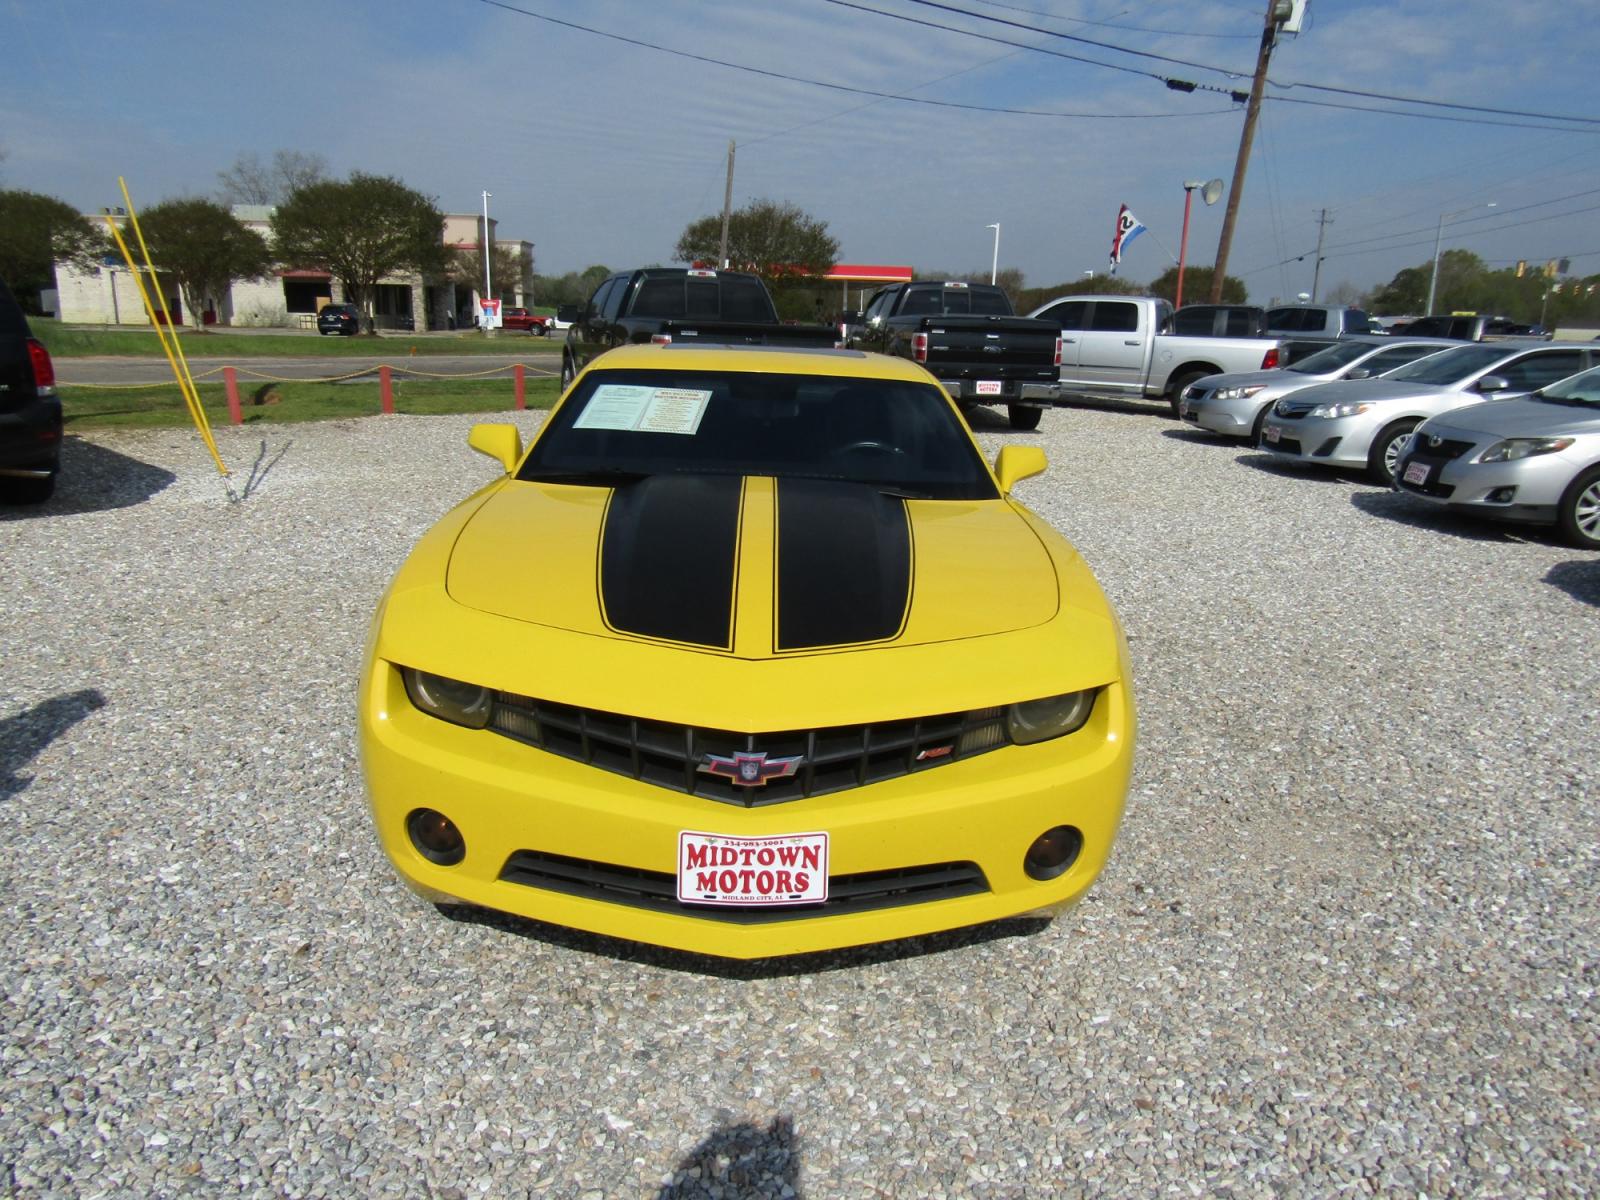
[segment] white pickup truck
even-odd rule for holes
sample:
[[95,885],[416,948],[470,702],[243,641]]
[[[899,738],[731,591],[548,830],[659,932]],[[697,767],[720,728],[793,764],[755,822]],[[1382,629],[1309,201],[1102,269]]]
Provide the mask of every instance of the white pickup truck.
[[1027,315],[1057,324],[1062,332],[1059,400],[1135,398],[1165,400],[1176,417],[1181,392],[1196,380],[1207,375],[1270,369],[1280,365],[1281,341],[1267,338],[1192,336],[1160,332],[1170,326],[1173,309],[1169,302],[1158,297],[1072,295],[1049,302]]

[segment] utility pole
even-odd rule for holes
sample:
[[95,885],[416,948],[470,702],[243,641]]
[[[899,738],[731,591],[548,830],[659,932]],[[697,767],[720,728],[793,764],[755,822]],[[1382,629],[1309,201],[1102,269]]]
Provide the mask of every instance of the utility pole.
[[729,269],[728,248],[733,178],[735,157],[735,141],[730,139],[728,150],[727,172],[724,205],[722,217],[719,262],[721,269]]
[[1325,207],[1320,212],[1318,241],[1316,249],[1313,284],[1311,291],[1311,302],[1315,303],[1317,299],[1321,265],[1323,261],[1323,250],[1325,226],[1332,223],[1332,219],[1328,216],[1328,212]]
[[1209,297],[1211,304],[1220,303],[1239,204],[1272,51],[1275,45],[1279,25],[1291,15],[1291,5],[1284,0],[1268,0],[1257,64],[1247,105],[1246,116],[1237,157],[1214,268]]
[[[485,190],[482,192],[483,202],[483,231],[482,248],[485,277],[484,301],[492,299],[492,292],[490,262],[492,253],[490,234],[488,200],[492,194]],[[494,332],[488,309],[482,308],[486,336],[493,336]]]

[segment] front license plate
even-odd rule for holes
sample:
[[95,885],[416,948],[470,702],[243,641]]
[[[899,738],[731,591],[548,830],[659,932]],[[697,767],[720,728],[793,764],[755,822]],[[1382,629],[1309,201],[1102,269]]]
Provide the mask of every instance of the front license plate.
[[1407,466],[1403,474],[1404,481],[1411,484],[1424,485],[1428,479],[1430,468],[1428,464],[1417,462],[1413,462]]
[[734,837],[682,830],[678,849],[677,896],[681,903],[749,907],[824,902],[828,894],[828,834],[824,832],[785,835],[762,838]]
[[977,381],[976,386],[976,393],[979,395],[998,395],[1002,393],[1002,381]]
[[1268,424],[1263,427],[1262,434],[1263,440],[1269,443],[1276,443],[1280,440],[1281,434],[1281,429],[1274,425]]
[[1187,419],[1190,414],[1190,408],[1188,400],[1181,400],[1179,406],[1179,415],[1181,419]]

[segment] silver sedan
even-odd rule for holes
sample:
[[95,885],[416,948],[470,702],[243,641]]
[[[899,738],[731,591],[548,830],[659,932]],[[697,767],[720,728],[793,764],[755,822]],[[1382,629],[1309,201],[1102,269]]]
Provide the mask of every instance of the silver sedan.
[[1257,441],[1267,410],[1281,397],[1303,388],[1340,379],[1358,379],[1381,376],[1411,362],[1462,343],[1447,340],[1376,336],[1354,336],[1340,341],[1284,368],[1206,376],[1188,386],[1179,401],[1178,417],[1210,432]]
[[1514,399],[1583,370],[1594,363],[1589,349],[1525,342],[1460,345],[1399,368],[1383,378],[1336,382],[1303,389],[1277,402],[1262,426],[1260,447],[1278,457],[1329,466],[1363,468],[1374,482],[1390,487],[1402,446],[1414,428],[1426,419],[1491,398]]
[[1473,405],[1429,420],[1417,428],[1399,460],[1396,485],[1401,490],[1451,510],[1479,514],[1503,520],[1557,525],[1571,545],[1600,551],[1600,367],[1562,381],[1520,400]]

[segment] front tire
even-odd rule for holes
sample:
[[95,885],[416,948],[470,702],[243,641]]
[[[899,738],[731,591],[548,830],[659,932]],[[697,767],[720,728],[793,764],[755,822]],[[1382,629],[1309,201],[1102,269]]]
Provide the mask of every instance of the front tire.
[[1042,413],[1042,409],[1036,406],[1009,404],[1007,408],[1008,420],[1012,429],[1022,431],[1030,431],[1036,429],[1040,423]]
[[1558,526],[1563,536],[1570,545],[1586,550],[1600,550],[1600,465],[1580,474],[1567,489],[1558,503]]
[[1169,381],[1166,397],[1170,406],[1172,418],[1179,418],[1179,407],[1182,394],[1189,386],[1199,379],[1204,377],[1211,372],[1195,370],[1183,374]]
[[561,390],[563,394],[571,387],[576,375],[576,370],[570,358],[564,356],[561,374]]
[[1402,420],[1385,427],[1374,439],[1369,450],[1366,472],[1371,481],[1381,486],[1392,487],[1401,450],[1406,440],[1420,422],[1415,420]]

